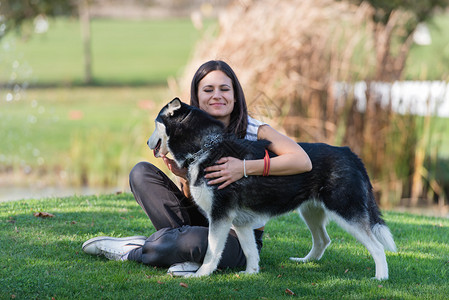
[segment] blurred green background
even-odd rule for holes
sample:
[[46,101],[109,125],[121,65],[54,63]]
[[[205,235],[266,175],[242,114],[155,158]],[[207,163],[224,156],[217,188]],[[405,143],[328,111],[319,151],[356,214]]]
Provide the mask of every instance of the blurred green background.
[[[111,187],[123,190],[128,190],[127,176],[133,165],[141,160],[148,160],[162,167],[160,161],[155,160],[146,145],[146,140],[152,131],[153,119],[160,107],[167,101],[178,95],[169,88],[169,82],[183,75],[185,66],[191,58],[197,43],[218,29],[218,20],[213,17],[204,20],[203,29],[196,29],[190,17],[178,18],[140,19],[121,19],[91,18],[92,83],[84,84],[84,58],[79,18],[72,17],[48,18],[48,30],[38,34],[29,30],[21,33],[11,31],[0,40],[0,189],[15,187],[30,192],[50,186],[71,187]],[[404,80],[447,80],[449,61],[449,21],[448,13],[439,13],[428,22],[432,43],[424,46],[414,44],[408,57]],[[447,118],[441,118],[435,122],[441,144],[439,155],[446,159],[449,157],[449,137],[446,133],[449,122]]]

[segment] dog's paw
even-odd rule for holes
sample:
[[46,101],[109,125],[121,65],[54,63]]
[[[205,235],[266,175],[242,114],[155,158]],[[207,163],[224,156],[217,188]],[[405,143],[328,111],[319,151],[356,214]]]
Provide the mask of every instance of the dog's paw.
[[308,262],[312,260],[306,257],[302,258],[293,257],[288,258],[292,261],[299,262]]
[[259,273],[259,266],[257,265],[252,267],[248,266],[247,266],[246,270],[239,273],[246,274],[255,274]]
[[182,277],[187,278],[194,278],[199,277],[201,276],[196,276],[196,273],[185,273],[187,274],[183,274]]
[[259,273],[259,271],[257,270],[244,270],[246,271],[241,271],[238,273],[242,274],[246,274],[250,275]]
[[183,277],[188,278],[197,278],[207,276],[211,274],[213,272],[206,272],[199,270],[197,272],[193,273],[189,273],[184,275]]
[[373,280],[382,281],[388,280],[388,275],[379,276],[375,275],[377,276],[375,277],[370,278]]

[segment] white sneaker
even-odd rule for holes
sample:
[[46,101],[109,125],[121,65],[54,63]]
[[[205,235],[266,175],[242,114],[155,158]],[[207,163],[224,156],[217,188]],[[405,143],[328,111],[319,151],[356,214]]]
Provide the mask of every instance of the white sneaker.
[[194,262],[184,262],[182,263],[178,263],[173,265],[168,269],[167,273],[173,276],[185,276],[189,274],[194,274],[200,267],[202,265]]
[[120,260],[123,255],[136,248],[143,246],[147,237],[143,236],[134,236],[121,238],[117,238],[104,236],[100,236],[91,239],[87,241],[82,245],[82,249],[85,253],[93,255],[103,255],[107,258],[111,260]]

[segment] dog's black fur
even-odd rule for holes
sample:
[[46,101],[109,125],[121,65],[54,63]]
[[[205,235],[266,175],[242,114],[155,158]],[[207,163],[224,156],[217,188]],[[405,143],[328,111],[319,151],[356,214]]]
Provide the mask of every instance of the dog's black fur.
[[[376,260],[376,279],[388,279],[388,273],[383,246],[393,251],[395,250],[394,242],[375,202],[369,177],[361,160],[348,147],[336,147],[319,143],[299,143],[311,159],[313,167],[310,172],[287,176],[252,176],[244,177],[223,189],[207,185],[204,168],[213,165],[219,158],[229,156],[247,160],[262,159],[270,142],[264,140],[254,141],[239,139],[225,132],[223,124],[201,110],[183,103],[179,99],[175,99],[162,109],[155,121],[164,125],[168,150],[180,167],[187,168],[191,190],[197,190],[193,195],[194,199],[205,212],[211,224],[218,224],[231,221],[235,228],[246,228],[256,221],[289,212],[298,208],[312,233],[314,245],[308,256],[296,261],[306,261],[312,259],[319,259],[330,241],[325,230],[326,216],[336,221],[366,246]],[[215,268],[213,260],[220,259],[217,253],[212,260],[212,253],[207,262],[211,267],[200,269],[197,276],[209,275]],[[160,145],[152,135],[148,145],[158,154]],[[246,269],[248,273],[258,272],[258,267],[253,264]],[[318,216],[316,220],[306,216],[310,212]],[[245,255],[254,255],[252,246],[248,246],[251,253]],[[210,194],[207,198],[203,193]],[[212,236],[219,233],[211,232]],[[209,200],[211,205],[205,205]]]

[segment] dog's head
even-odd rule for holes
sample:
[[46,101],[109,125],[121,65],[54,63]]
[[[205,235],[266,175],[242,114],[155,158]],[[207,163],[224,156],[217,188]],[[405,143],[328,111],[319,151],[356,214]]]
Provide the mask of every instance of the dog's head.
[[181,152],[171,150],[182,150],[182,152],[188,152],[196,151],[202,147],[204,132],[210,133],[216,131],[222,131],[224,125],[205,112],[199,109],[181,102],[180,98],[175,98],[161,109],[155,121],[155,129],[153,133],[150,137],[147,143],[150,149],[152,149],[155,157],[160,157],[170,152],[174,155],[179,154],[174,152]]
[[161,155],[166,155],[169,151],[168,144],[168,140],[167,127],[168,119],[172,119],[171,123],[176,123],[175,112],[181,109],[182,103],[177,97],[170,102],[162,108],[155,120],[155,127],[154,131],[148,140],[147,144],[153,151],[155,157],[161,157]]

